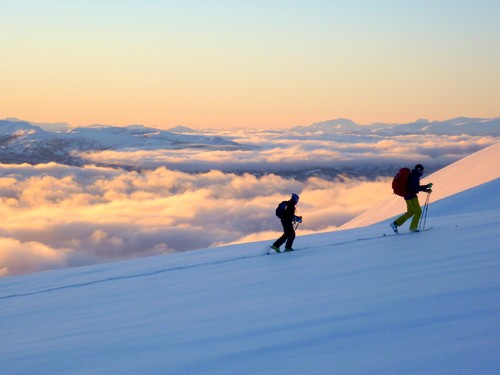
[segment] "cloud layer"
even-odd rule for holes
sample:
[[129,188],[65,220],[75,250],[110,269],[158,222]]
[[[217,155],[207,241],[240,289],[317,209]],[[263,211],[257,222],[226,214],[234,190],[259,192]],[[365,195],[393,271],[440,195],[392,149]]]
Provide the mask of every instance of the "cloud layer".
[[[426,165],[428,169],[437,169],[446,165],[496,142],[497,138],[488,136],[456,135],[458,136],[416,135],[385,137],[377,135],[350,135],[307,134],[255,131],[250,133],[243,131],[233,131],[218,134],[251,147],[244,150],[221,150],[213,151],[204,149],[160,150],[105,151],[82,155],[89,163],[102,163],[103,160],[110,164],[132,167],[154,169],[162,166],[187,172],[209,171],[214,169],[226,172],[248,172],[253,173],[272,172],[277,174],[319,168],[334,168],[349,174],[358,167],[370,168],[380,175],[380,168],[406,163],[413,164],[417,161]],[[367,170],[364,175],[370,174]]]
[[[295,192],[302,196],[297,210],[305,218],[299,229],[297,243],[300,247],[300,235],[333,230],[392,194],[389,183],[395,167],[420,162],[429,168],[447,164],[495,142],[494,137],[448,136],[428,136],[414,135],[388,138],[340,135],[335,136],[286,134],[281,132],[232,132],[224,135],[251,146],[247,150],[217,151],[202,149],[116,152],[108,151],[86,155],[89,162],[130,166],[135,168],[114,168],[91,165],[74,167],[52,163],[33,166],[25,164],[0,165],[0,275],[5,276],[71,266],[75,266],[263,239],[271,241],[280,235],[282,228],[274,213],[277,204]],[[335,178],[314,171],[333,167],[340,171]]]
[[81,265],[134,257],[180,251],[255,239],[278,237],[281,228],[279,221],[274,215],[275,206],[293,192],[301,194],[299,209],[305,219],[301,227],[301,234],[332,229],[371,206],[375,202],[365,197],[387,195],[387,182],[383,179],[371,182],[348,179],[333,181],[311,178],[305,181],[286,179],[272,174],[259,177],[248,174],[239,175],[217,171],[195,174],[169,170],[163,167],[141,172],[91,166],[81,168],[50,164],[36,166],[22,165],[0,165],[0,217],[2,221],[0,254],[1,274],[8,275],[61,267]]

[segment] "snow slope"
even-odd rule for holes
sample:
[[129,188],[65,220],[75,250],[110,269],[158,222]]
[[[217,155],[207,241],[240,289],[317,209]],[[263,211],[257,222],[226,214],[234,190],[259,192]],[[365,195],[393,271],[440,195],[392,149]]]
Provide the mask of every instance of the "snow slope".
[[0,279],[0,320],[1,324],[0,361],[2,374],[349,374],[451,374],[497,374],[500,367],[500,240],[500,178],[490,182],[430,204],[428,223],[433,229],[423,233],[372,238],[387,230],[387,222],[356,229],[306,236],[299,236],[296,241],[297,252],[265,255],[266,243],[252,243],[86,267]]
[[[456,162],[428,176],[424,175],[421,181],[422,185],[432,182],[434,184],[432,194],[430,198],[431,201],[436,201],[495,179],[500,178],[500,142],[488,147],[487,147]],[[356,228],[362,226],[369,225],[402,213],[406,211],[406,206],[404,199],[393,194],[389,186],[388,193],[388,198],[377,204],[371,209],[356,217],[341,227],[343,229]],[[419,198],[421,204],[425,203],[426,193],[420,193]]]

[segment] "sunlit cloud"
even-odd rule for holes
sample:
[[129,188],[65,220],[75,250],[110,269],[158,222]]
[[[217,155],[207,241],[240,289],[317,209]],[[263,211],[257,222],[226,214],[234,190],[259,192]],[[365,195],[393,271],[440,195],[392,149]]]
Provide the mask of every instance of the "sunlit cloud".
[[[0,275],[5,276],[57,268],[83,265],[258,240],[273,240],[281,234],[282,227],[274,212],[277,204],[294,192],[302,195],[297,212],[305,218],[299,229],[298,247],[301,235],[333,230],[392,195],[389,175],[383,176],[378,168],[385,168],[391,174],[395,167],[420,162],[428,167],[444,165],[495,142],[495,138],[490,137],[414,135],[388,138],[346,136],[304,140],[301,135],[287,135],[277,132],[268,133],[253,131],[245,142],[249,149],[228,151],[197,149],[141,151],[106,151],[84,155],[89,162],[128,166],[125,168],[90,165],[79,167],[51,163],[32,166],[27,164],[13,165],[0,164]],[[363,171],[356,177],[341,173],[332,177],[310,173],[319,168],[339,168],[343,166]],[[286,175],[295,171],[306,171],[297,178]]]
[[106,151],[82,154],[83,158],[92,163],[102,163],[103,159],[109,164],[140,168],[154,169],[162,166],[187,172],[209,171],[215,169],[227,172],[238,171],[246,171],[252,173],[271,171],[277,173],[295,170],[304,170],[310,168],[340,168],[354,165],[389,165],[404,162],[412,163],[416,160],[436,168],[446,165],[480,149],[496,142],[496,137],[463,135],[459,136],[418,135],[395,136],[388,139],[380,136],[354,135],[308,137],[301,135],[261,132],[254,131],[246,139],[242,133],[236,138],[238,142],[252,146],[250,149],[238,150],[220,150],[212,151],[203,149]]
[[21,242],[17,239],[0,237],[0,276],[8,276],[39,271],[45,269],[53,269],[67,266],[66,258],[68,249],[55,249],[42,243],[33,241],[27,242]]
[[289,198],[291,191],[303,195],[298,210],[305,219],[301,229],[305,234],[334,228],[373,204],[363,197],[368,189],[373,196],[386,191],[386,181],[382,179],[373,182],[349,179],[330,181],[314,178],[303,181],[288,179],[272,174],[259,177],[249,174],[239,175],[217,171],[195,174],[169,170],[163,167],[139,172],[91,166],[81,168],[50,164],[34,166],[1,165],[0,192],[0,218],[3,222],[0,238],[10,244],[0,250],[1,268],[4,275],[68,266],[74,266],[140,256],[168,253],[237,242],[250,238],[271,239],[279,235],[282,226],[274,214],[275,207],[281,200]]

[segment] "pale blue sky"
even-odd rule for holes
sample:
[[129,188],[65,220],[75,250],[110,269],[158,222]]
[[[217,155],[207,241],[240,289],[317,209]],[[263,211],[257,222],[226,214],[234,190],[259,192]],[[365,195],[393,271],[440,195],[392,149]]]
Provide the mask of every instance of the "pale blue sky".
[[40,1],[1,1],[0,42],[5,59],[0,59],[1,85],[10,89],[0,94],[0,117],[14,116],[36,121],[67,121],[74,124],[103,123],[124,124],[140,122],[154,125],[229,126],[288,126],[346,116],[361,123],[380,121],[404,122],[421,117],[442,119],[460,115],[490,117],[499,116],[498,93],[500,89],[500,2],[491,0],[351,1],[290,0],[224,1],[193,0],[173,1],[48,0]]

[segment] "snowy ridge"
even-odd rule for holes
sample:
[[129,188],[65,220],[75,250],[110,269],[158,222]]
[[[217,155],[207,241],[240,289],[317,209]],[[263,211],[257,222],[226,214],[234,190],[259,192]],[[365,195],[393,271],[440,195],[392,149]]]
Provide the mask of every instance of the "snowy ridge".
[[[421,181],[421,185],[431,182],[434,184],[431,196],[431,201],[437,201],[460,192],[496,179],[500,178],[500,168],[497,167],[500,162],[500,142],[499,142],[464,158],[428,176],[424,175]],[[372,209],[365,212],[342,226],[341,229],[348,229],[373,224],[399,214],[405,211],[406,207],[403,199],[388,192],[388,198],[379,203]],[[425,200],[425,193],[419,193],[421,205]],[[414,166],[408,165],[411,169]]]
[[224,374],[243,373],[276,374],[496,374],[500,364],[500,276],[498,272],[500,265],[500,178],[431,204],[428,224],[435,228],[428,232],[361,241],[357,239],[384,233],[388,229],[386,221],[363,228],[306,236],[297,236],[297,252],[265,256],[267,243],[253,243],[7,278],[0,280],[0,318],[3,323],[0,359],[3,374],[33,373],[72,374]]
[[492,119],[476,118],[460,117],[444,121],[431,121],[423,119],[407,124],[390,124],[378,123],[367,125],[360,125],[348,119],[339,119],[315,123],[309,126],[297,126],[290,130],[301,133],[311,133],[318,132],[327,134],[358,133],[390,134],[392,136],[398,135],[421,134],[454,135],[468,134],[471,135],[485,135],[500,136],[500,118],[490,118]]
[[72,165],[81,165],[85,163],[74,152],[90,152],[100,150],[153,150],[174,148],[175,149],[201,146],[215,148],[236,148],[240,146],[238,143],[219,137],[190,134],[175,133],[147,127],[140,125],[134,125],[127,127],[119,127],[99,125],[69,129],[65,131],[51,132],[29,123],[17,120],[12,121],[6,120],[0,120],[0,162],[7,163],[24,163],[34,164],[50,162],[55,162]]

